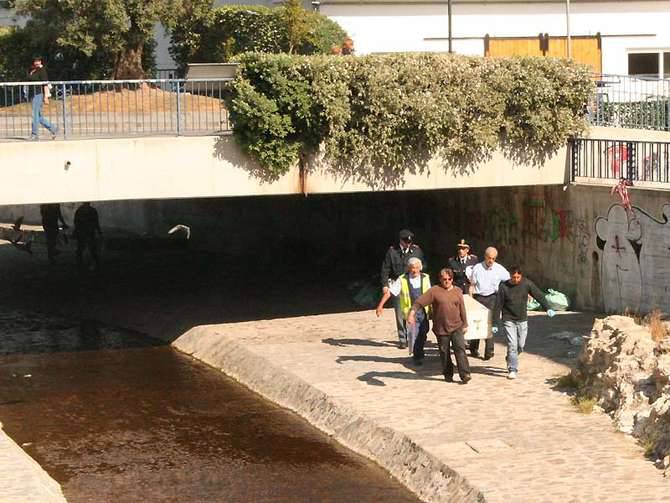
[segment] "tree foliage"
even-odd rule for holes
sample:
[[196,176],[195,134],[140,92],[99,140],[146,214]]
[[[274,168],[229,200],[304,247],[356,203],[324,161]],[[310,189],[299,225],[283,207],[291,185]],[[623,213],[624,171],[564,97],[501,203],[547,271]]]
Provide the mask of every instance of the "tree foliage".
[[211,0],[15,0],[18,13],[30,17],[24,31],[30,34],[32,49],[51,52],[70,66],[75,65],[75,72],[80,74],[83,66],[88,72],[88,77],[143,78],[151,59],[153,48],[153,31],[156,23],[160,22],[169,27],[175,25],[179,16],[192,10],[211,5]]
[[246,52],[280,53],[287,52],[306,54],[328,53],[332,47],[340,45],[347,34],[337,23],[317,13],[307,11],[294,0],[276,8],[257,6],[228,6],[212,9],[195,10],[177,22],[172,31],[170,53],[182,69],[187,63],[202,62],[229,62],[235,55]]
[[260,162],[268,179],[277,179],[304,157],[319,154],[327,161],[322,165],[339,176],[366,183],[371,186],[394,186],[401,183],[406,173],[427,172],[429,159],[442,158],[445,169],[468,170],[490,157],[498,147],[514,161],[539,164],[563,146],[569,136],[581,132],[585,125],[583,110],[593,85],[587,68],[562,60],[545,58],[496,59],[434,54],[400,54],[384,56],[345,57],[244,54],[239,59],[241,70],[233,84],[227,102],[235,128],[234,133],[242,147]]

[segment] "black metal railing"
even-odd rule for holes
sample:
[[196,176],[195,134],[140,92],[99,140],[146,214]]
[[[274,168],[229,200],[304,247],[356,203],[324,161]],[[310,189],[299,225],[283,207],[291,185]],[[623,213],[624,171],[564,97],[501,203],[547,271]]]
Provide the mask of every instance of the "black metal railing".
[[578,138],[570,140],[569,146],[570,150],[571,176],[573,182],[583,179],[589,179],[593,181],[617,181],[624,179],[630,182],[653,182],[670,184],[670,142],[597,139],[589,139]]

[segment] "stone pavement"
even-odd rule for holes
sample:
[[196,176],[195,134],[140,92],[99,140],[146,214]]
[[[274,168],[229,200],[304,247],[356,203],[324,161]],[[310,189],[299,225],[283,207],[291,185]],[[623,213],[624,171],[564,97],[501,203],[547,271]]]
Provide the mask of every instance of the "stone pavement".
[[643,455],[643,450],[633,440],[615,431],[608,416],[598,412],[588,415],[578,413],[564,391],[555,389],[556,377],[567,373],[578,348],[550,335],[567,331],[589,334],[594,317],[587,314],[561,313],[552,320],[543,315],[531,316],[528,351],[521,356],[519,378],[515,381],[506,380],[504,345],[497,339],[495,359],[488,361],[470,358],[473,378],[468,385],[444,382],[432,333],[425,365],[415,368],[405,351],[394,347],[393,312],[387,309],[379,320],[369,311],[196,327],[172,343],[175,347],[220,369],[261,394],[293,410],[352,449],[371,457],[426,501],[555,502],[615,502],[670,501],[670,483]]
[[55,481],[27,454],[3,431],[0,424],[0,503],[61,503],[66,501],[61,491],[59,484]]

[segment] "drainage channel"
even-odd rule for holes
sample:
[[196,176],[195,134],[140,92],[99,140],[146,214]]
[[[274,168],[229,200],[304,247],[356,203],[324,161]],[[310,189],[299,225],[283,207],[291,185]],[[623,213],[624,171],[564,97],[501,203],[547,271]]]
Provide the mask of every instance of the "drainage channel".
[[347,450],[291,412],[266,401],[220,373],[193,360],[152,339],[128,331],[23,312],[0,311],[0,418],[6,432],[60,484],[69,502],[139,501],[302,502],[417,502],[417,498],[375,464]]

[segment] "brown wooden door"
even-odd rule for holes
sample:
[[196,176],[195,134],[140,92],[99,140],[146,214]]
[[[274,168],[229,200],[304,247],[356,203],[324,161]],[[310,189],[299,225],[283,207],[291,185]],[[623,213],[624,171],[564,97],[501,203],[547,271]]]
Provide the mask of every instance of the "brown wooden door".
[[[485,55],[489,57],[540,56],[567,58],[567,37],[549,37],[543,38],[539,36],[535,37],[505,38],[486,38]],[[594,72],[601,73],[602,69],[602,52],[599,36],[579,36],[571,38],[572,48],[572,56],[574,61],[591,66]]]

